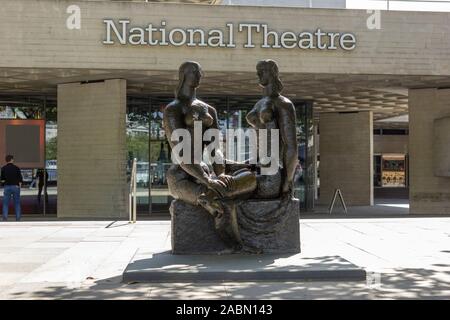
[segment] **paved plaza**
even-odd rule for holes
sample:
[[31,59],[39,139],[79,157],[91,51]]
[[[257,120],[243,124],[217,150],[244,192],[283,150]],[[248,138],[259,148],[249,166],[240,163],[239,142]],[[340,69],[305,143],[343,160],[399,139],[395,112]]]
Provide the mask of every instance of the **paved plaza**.
[[0,299],[7,299],[398,299],[450,299],[450,217],[393,218],[301,219],[302,250],[305,256],[318,255],[332,259],[344,259],[368,271],[368,281],[350,282],[291,282],[139,283],[122,283],[122,273],[137,251],[160,252],[170,250],[170,221],[139,221],[135,224],[129,224],[125,221],[32,221],[0,223]]

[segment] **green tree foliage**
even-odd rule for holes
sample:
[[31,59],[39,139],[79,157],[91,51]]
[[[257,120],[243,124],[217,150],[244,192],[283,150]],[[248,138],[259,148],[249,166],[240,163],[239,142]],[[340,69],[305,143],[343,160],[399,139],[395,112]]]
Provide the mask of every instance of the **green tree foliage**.
[[134,134],[132,135],[128,134],[127,137],[127,145],[129,158],[137,158],[138,161],[148,161],[149,148],[148,135],[146,134],[141,134],[137,133],[139,134]]
[[56,160],[57,158],[57,137],[52,137],[46,144],[46,160]]

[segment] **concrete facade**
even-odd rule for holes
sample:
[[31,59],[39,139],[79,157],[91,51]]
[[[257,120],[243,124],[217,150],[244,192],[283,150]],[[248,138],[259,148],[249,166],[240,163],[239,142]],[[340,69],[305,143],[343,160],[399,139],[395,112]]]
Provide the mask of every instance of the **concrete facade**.
[[329,204],[333,196],[335,189],[341,189],[345,201],[347,205],[373,205],[373,117],[372,112],[360,112],[358,113],[331,113],[321,114],[320,121],[320,203],[325,205]]
[[93,218],[97,217],[106,218],[113,218],[126,217],[127,213],[126,151],[126,132],[125,128],[126,104],[126,80],[115,79],[101,82],[84,84],[76,83],[58,85],[58,217],[67,218]]
[[[398,12],[382,12],[382,29],[369,29],[366,25],[371,16],[364,10],[347,10],[257,7],[253,6],[218,6],[132,2],[88,1],[15,0],[2,2],[2,10],[0,14],[0,41],[3,45],[0,67],[45,68],[87,68],[117,70],[176,70],[185,59],[194,57],[207,71],[240,72],[254,72],[255,61],[268,58],[281,61],[281,72],[302,73],[315,73],[423,75],[450,75],[448,56],[450,22],[448,13]],[[130,26],[145,26],[151,23],[158,27],[164,19],[168,29],[179,27],[197,27],[209,30],[218,28],[225,29],[227,23],[251,22],[266,23],[271,30],[301,32],[306,30],[313,31],[319,28],[325,31],[353,32],[358,43],[353,51],[335,50],[269,49],[261,48],[262,38],[261,33],[254,33],[255,48],[244,48],[246,32],[236,32],[236,48],[227,48],[127,45],[104,45],[105,33],[104,18],[119,19],[130,18]],[[67,8],[75,3],[80,7],[81,29],[68,29],[66,25],[68,17]]]
[[[413,89],[409,90],[409,109],[410,131],[409,137],[410,159],[410,213],[415,214],[450,214],[450,177],[440,177],[435,175],[435,170],[433,150],[434,140],[434,121],[450,115],[450,89],[432,89]],[[447,136],[450,136],[450,126],[443,128],[447,132]],[[447,144],[444,151],[448,154],[450,148]]]
[[373,139],[374,141],[374,154],[384,154],[388,153],[403,154],[408,154],[408,135],[374,135]]
[[[408,135],[373,135],[373,154],[384,154],[388,153],[399,154],[408,154]],[[320,154],[320,135],[316,133],[314,141],[317,153]]]
[[442,177],[450,177],[450,116],[445,116],[445,117],[434,120],[433,128],[434,132],[433,137],[433,162],[434,172],[435,176]]

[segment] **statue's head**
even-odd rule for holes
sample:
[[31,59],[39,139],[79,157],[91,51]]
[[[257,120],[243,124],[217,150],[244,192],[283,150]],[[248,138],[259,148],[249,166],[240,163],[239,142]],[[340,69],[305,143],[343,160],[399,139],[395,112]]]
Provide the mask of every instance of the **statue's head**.
[[192,88],[196,88],[199,86],[201,78],[203,75],[201,67],[199,63],[192,61],[187,61],[180,65],[179,70],[179,83],[178,87],[176,91],[176,97],[181,97],[181,92],[184,86]]
[[256,67],[259,80],[259,84],[264,87],[270,84],[272,85],[274,93],[278,94],[283,90],[283,86],[279,77],[279,70],[277,65],[275,61],[270,59],[266,59],[258,62]]

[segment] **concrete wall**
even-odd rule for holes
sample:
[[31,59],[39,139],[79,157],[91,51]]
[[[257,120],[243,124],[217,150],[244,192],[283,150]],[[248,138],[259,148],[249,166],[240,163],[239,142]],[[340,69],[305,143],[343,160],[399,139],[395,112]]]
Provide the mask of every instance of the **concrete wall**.
[[[373,135],[373,143],[374,147],[373,153],[376,154],[397,153],[408,154],[408,135]],[[319,152],[320,148],[320,135],[316,135],[315,139],[315,143],[317,152]]]
[[126,150],[126,80],[113,79],[102,82],[89,84],[71,83],[58,86],[58,217],[96,218],[94,217],[111,218],[123,217],[127,215]]
[[435,176],[444,177],[450,178],[450,116],[446,116],[435,120],[433,126],[434,126],[433,143],[433,164],[434,172]]
[[398,153],[408,154],[408,135],[374,135],[373,139],[374,141],[374,154]]
[[[435,89],[413,89],[409,90],[409,123],[410,173],[410,213],[417,214],[450,214],[450,178],[446,177],[439,177],[435,176],[434,171],[433,160],[434,120],[444,117],[450,116],[450,89]],[[445,152],[450,153],[450,146],[445,146]],[[447,134],[450,135],[450,125],[447,129]]]
[[333,197],[334,191],[337,188],[341,189],[345,201],[347,205],[373,205],[373,116],[372,112],[361,112],[357,113],[324,113],[320,115],[320,203],[328,205]]
[[[117,70],[176,70],[182,61],[195,58],[207,71],[254,72],[255,61],[271,58],[280,62],[280,72],[305,73],[383,74],[450,75],[448,56],[450,25],[449,13],[381,11],[381,30],[371,30],[367,28],[368,12],[363,10],[255,7],[251,6],[218,6],[138,2],[27,0],[2,0],[0,14],[0,38],[2,57],[0,61],[0,67],[47,68],[87,68]],[[306,30],[314,31],[318,28],[331,32],[353,32],[357,39],[356,49],[352,51],[337,50],[267,49],[261,48],[261,34],[254,34],[256,48],[243,48],[246,32],[236,33],[236,48],[223,48],[127,45],[104,45],[105,27],[103,22],[105,18],[119,19],[124,18],[131,19],[131,26],[145,26],[151,23],[159,27],[162,19],[167,19],[167,30],[176,27],[199,27],[209,30],[215,28],[225,29],[226,23],[255,22],[268,24],[270,28],[280,32],[291,31],[298,33]],[[78,4],[81,10],[81,30],[70,30],[65,26],[69,15],[66,11],[71,4]]]

